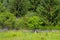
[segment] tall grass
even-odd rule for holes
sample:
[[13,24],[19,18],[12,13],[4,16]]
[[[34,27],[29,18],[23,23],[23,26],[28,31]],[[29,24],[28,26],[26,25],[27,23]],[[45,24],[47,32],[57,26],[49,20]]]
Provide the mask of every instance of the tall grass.
[[60,40],[60,32],[43,32],[35,33],[29,32],[17,31],[6,31],[4,32],[0,32],[0,40]]

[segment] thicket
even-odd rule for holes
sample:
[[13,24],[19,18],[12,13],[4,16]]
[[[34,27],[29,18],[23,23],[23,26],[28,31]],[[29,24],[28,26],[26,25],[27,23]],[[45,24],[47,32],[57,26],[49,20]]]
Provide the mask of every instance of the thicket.
[[0,28],[4,28],[13,29],[33,29],[31,30],[36,29],[60,29],[59,25],[60,27],[60,0],[0,0]]

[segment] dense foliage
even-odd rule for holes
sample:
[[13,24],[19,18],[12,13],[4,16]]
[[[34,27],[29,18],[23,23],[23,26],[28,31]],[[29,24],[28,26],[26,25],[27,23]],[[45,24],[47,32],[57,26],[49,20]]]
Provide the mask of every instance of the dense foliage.
[[55,28],[58,28],[60,25],[60,0],[0,0],[0,28],[4,28],[13,29],[39,29],[44,28],[42,29],[53,28],[51,29]]

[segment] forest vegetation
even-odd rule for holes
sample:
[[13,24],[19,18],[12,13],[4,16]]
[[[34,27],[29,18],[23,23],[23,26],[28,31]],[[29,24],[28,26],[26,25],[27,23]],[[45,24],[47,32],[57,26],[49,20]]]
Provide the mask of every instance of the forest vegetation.
[[46,29],[50,30],[51,29],[55,29],[59,30],[60,28],[60,0],[0,0],[0,29],[6,28],[11,29],[30,29],[28,30],[40,29],[45,30]]

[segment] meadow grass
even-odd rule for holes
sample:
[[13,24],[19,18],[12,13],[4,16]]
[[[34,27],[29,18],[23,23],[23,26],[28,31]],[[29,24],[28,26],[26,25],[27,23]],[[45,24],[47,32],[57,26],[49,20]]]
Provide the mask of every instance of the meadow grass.
[[16,31],[6,31],[4,32],[0,32],[0,40],[60,40],[60,32],[40,32],[38,33],[28,32]]

